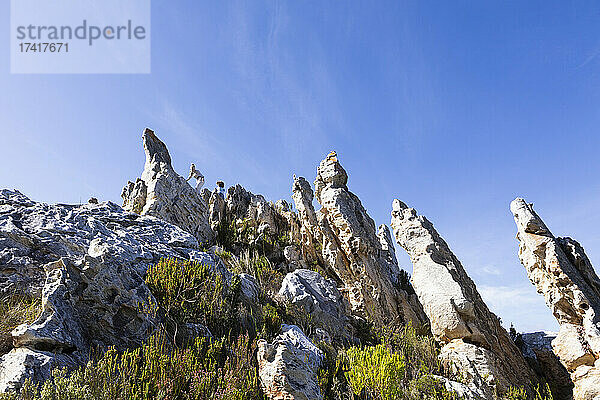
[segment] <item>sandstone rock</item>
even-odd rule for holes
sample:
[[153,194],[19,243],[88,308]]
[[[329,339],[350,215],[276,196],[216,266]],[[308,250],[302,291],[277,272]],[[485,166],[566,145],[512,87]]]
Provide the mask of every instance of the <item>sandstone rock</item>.
[[146,158],[143,175],[134,182],[129,182],[124,188],[121,195],[123,199],[123,209],[142,215],[148,215],[156,217],[173,224],[192,234],[200,243],[207,244],[214,242],[214,234],[210,227],[208,220],[208,206],[201,194],[189,185],[183,177],[176,173],[171,164],[171,158],[165,144],[159,140],[153,131],[147,128],[142,135]]
[[239,184],[229,188],[227,196],[225,201],[216,192],[211,195],[209,204],[210,210],[210,224],[218,233],[220,242],[230,250],[237,254],[250,249],[254,251],[258,250],[270,260],[279,270],[291,270],[306,265],[300,260],[295,260],[289,264],[284,254],[284,248],[299,240],[299,224],[296,216],[285,201],[281,200],[274,204],[268,201],[261,195],[256,195],[248,191]]
[[307,338],[297,326],[291,325],[283,325],[281,334],[270,344],[263,340],[258,342],[258,353],[259,375],[265,394],[272,400],[292,399],[297,400],[313,400],[322,399],[317,376],[317,371],[324,357],[323,353]]
[[[382,257],[386,258],[386,263],[391,266],[397,266],[398,262],[397,260],[390,230],[387,225],[381,224],[378,229],[377,235],[379,239],[382,250]],[[397,280],[397,277],[399,270],[395,268],[390,268],[390,274],[393,278],[393,280]]]
[[519,257],[527,272],[529,278],[536,287],[538,292],[544,296],[546,303],[553,313],[560,325],[559,333],[552,343],[554,351],[564,365],[571,373],[571,377],[575,386],[573,393],[575,400],[600,398],[600,385],[589,384],[596,381],[599,374],[597,361],[600,357],[600,281],[582,247],[572,238],[555,238],[543,221],[535,212],[532,204],[528,204],[524,199],[517,198],[509,205],[518,229],[517,236],[519,243]]
[[356,315],[369,318],[380,324],[411,321],[418,326],[426,322],[426,318],[416,301],[411,302],[407,293],[399,288],[397,279],[399,268],[387,242],[383,231],[383,245],[372,220],[357,197],[349,191],[346,185],[348,176],[335,156],[322,161],[317,170],[317,176],[315,180],[315,195],[322,208],[316,213],[312,204],[313,194],[309,184],[302,177],[294,179],[293,196],[302,226],[301,230],[303,254],[309,262],[313,260],[323,267],[325,271],[343,285],[343,291]]
[[600,396],[598,393],[600,386],[600,361],[596,360],[594,366],[583,365],[579,367],[573,372],[571,376],[575,386],[573,393],[573,398],[576,400],[600,400]]
[[287,274],[283,281],[279,294],[293,304],[301,306],[304,310],[314,318],[314,322],[321,328],[331,333],[335,336],[344,336],[347,319],[345,312],[345,304],[342,296],[333,282],[324,278],[317,272],[304,269],[299,269]]
[[469,373],[470,387],[482,389],[488,397],[496,392],[503,394],[512,386],[529,386],[537,379],[522,355],[500,323],[497,317],[488,308],[479,294],[474,283],[469,277],[460,262],[451,251],[448,245],[439,235],[431,223],[424,216],[418,216],[416,210],[398,200],[394,200],[391,224],[398,244],[406,250],[413,264],[412,282],[415,290],[431,323],[431,329],[435,338],[444,345],[442,355],[448,360],[454,359],[461,369],[473,369]]
[[585,334],[582,326],[567,323],[563,323],[556,338],[552,342],[552,346],[556,354],[569,371],[573,371],[580,366],[585,365],[593,365],[596,359],[588,344],[585,340]]
[[[139,345],[152,331],[155,323],[153,316],[148,311],[152,297],[143,280],[148,265],[156,263],[163,257],[174,257],[199,261],[218,268],[211,256],[200,251],[198,241],[190,234],[175,226],[154,217],[126,212],[117,205],[109,202],[80,205],[51,205],[33,202],[17,191],[0,190],[0,252],[4,260],[0,265],[0,289],[5,294],[16,295],[22,290],[42,297],[42,312],[33,323],[19,326],[12,332],[16,348],[0,361],[0,370],[5,378],[0,378],[0,388],[17,388],[25,378],[43,376],[50,367],[56,365],[70,365],[83,362],[92,348],[113,345],[122,348]],[[25,356],[28,364],[17,369],[13,366]]]
[[276,209],[273,205],[266,201],[262,195],[256,195],[246,190],[240,185],[236,185],[228,189],[226,205],[227,213],[231,220],[235,220],[241,223],[245,221],[249,221],[254,222],[258,233],[276,234],[279,230],[278,221]]

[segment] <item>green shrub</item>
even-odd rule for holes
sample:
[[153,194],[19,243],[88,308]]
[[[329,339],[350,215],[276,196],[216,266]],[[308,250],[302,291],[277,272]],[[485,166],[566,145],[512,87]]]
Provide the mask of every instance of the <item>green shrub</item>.
[[406,376],[407,380],[416,379],[424,375],[431,374],[443,375],[442,366],[438,358],[439,350],[438,346],[432,336],[419,335],[414,327],[410,323],[406,326],[394,329],[383,329],[379,334],[380,341],[399,354],[406,360],[408,367]]
[[12,338],[11,331],[21,324],[28,323],[32,323],[38,315],[40,311],[40,299],[27,295],[13,295],[4,297],[0,301],[0,355],[4,354],[11,350],[12,346]]
[[503,396],[503,400],[554,400],[548,383],[543,386],[537,385],[535,388],[533,393],[528,394],[526,390],[522,387],[511,387],[507,393]]
[[284,278],[284,274],[277,270],[266,256],[258,254],[259,252],[246,249],[241,254],[239,258],[239,263],[234,268],[234,273],[247,273],[255,277],[257,283],[262,290],[271,295],[273,295],[279,291]]
[[[207,266],[197,263],[172,259],[163,259],[148,270],[146,282],[157,301],[148,312],[153,312],[163,321],[154,334],[140,347],[121,352],[111,347],[103,354],[94,358],[86,365],[68,373],[60,369],[53,370],[53,378],[38,387],[28,380],[21,391],[20,398],[27,400],[82,400],[86,399],[145,400],[157,399],[166,400],[184,399],[197,400],[219,399],[224,400],[253,400],[264,399],[258,380],[256,356],[256,339],[240,333],[242,329],[239,319],[240,304],[238,300],[240,288],[239,278],[235,277],[227,284],[222,276]],[[185,331],[184,326],[188,323],[202,323],[208,327],[216,338],[189,337],[185,341],[177,340],[177,333]],[[16,395],[6,395],[0,399],[16,399]]]
[[416,379],[411,380],[406,391],[405,398],[408,400],[459,400],[460,398],[456,393],[450,392],[445,388],[444,383],[430,375],[425,375]]
[[389,350],[386,346],[380,344],[375,346],[361,348],[355,347],[348,348],[344,353],[347,369],[345,373],[346,378],[355,395],[360,395],[365,391],[373,396],[377,399],[386,400],[398,399],[402,394],[401,382],[404,376],[405,368],[405,362],[402,356]]
[[237,321],[237,299],[240,289],[240,281],[236,275],[228,285],[220,274],[214,271],[208,266],[195,262],[185,261],[169,258],[161,261],[148,269],[146,283],[157,301],[159,317],[165,321],[164,326],[165,330],[174,336],[183,329],[183,325],[189,323],[200,323],[208,327],[212,333],[218,336],[229,334],[237,335],[239,328]]
[[[224,339],[211,342],[204,338],[198,338],[193,345],[185,349],[173,348],[169,341],[159,334],[154,336],[139,348],[121,353],[112,348],[96,361],[90,361],[87,365],[67,374],[65,369],[55,369],[51,380],[47,381],[39,388],[29,382],[21,389],[21,398],[25,400],[124,400],[183,399],[206,400],[210,399],[231,400],[253,400],[264,399],[259,384],[254,358],[255,344],[250,342],[247,336],[242,336],[228,345]],[[8,396],[4,399],[17,398]]]

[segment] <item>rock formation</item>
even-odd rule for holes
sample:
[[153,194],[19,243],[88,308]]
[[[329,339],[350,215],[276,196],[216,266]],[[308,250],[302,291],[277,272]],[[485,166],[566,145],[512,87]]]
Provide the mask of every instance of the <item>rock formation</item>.
[[32,201],[18,191],[0,190],[0,290],[15,295],[21,293],[42,298],[39,317],[32,323],[19,326],[12,333],[15,348],[0,358],[0,392],[19,388],[26,378],[47,379],[53,366],[72,366],[84,362],[91,349],[113,345],[122,348],[139,345],[153,330],[155,321],[149,309],[153,298],[142,278],[148,265],[156,262],[162,257],[175,257],[213,264],[212,258],[199,250],[198,241],[190,234],[175,226],[150,216],[141,216],[122,210],[118,205],[108,202],[76,206],[70,205],[50,205]]
[[523,199],[517,198],[509,205],[518,229],[517,238],[519,242],[519,258],[526,269],[529,278],[536,287],[538,292],[544,296],[547,305],[552,311],[560,326],[559,334],[552,342],[553,350],[570,373],[575,386],[573,393],[575,400],[600,399],[600,281],[582,247],[574,239],[554,237],[550,231],[533,209],[533,205],[528,203]]
[[348,176],[336,157],[329,157],[320,163],[315,181],[315,195],[322,208],[316,213],[313,206],[313,193],[307,181],[303,177],[295,178],[293,188],[293,199],[296,205],[301,223],[301,239],[303,255],[308,262],[315,262],[337,281],[342,284],[353,311],[357,315],[371,319],[380,324],[392,322],[413,322],[416,326],[425,323],[426,319],[416,299],[410,299],[410,295],[398,287],[398,275],[400,270],[384,231],[379,237],[375,225],[358,198],[347,187]]
[[299,269],[287,274],[283,281],[279,294],[292,304],[302,307],[313,319],[316,325],[330,333],[335,337],[342,339],[346,337],[346,325],[348,321],[344,299],[333,282],[324,278],[317,272],[304,269]]
[[142,176],[134,182],[129,181],[122,191],[123,209],[142,215],[151,215],[178,226],[193,235],[201,244],[211,244],[214,240],[214,234],[209,224],[208,217],[208,207],[200,192],[191,187],[184,178],[175,172],[171,164],[171,158],[166,146],[155,134],[152,130],[146,128],[142,136],[146,159]]
[[424,216],[418,216],[416,210],[398,200],[394,200],[391,224],[398,244],[406,250],[413,264],[412,283],[430,321],[433,335],[443,345],[441,357],[467,376],[472,386],[480,389],[486,394],[486,398],[494,398],[496,392],[503,394],[512,386],[529,386],[536,378],[518,349],[500,323],[498,318],[488,308],[481,298],[473,282],[468,276],[460,262],[451,251],[446,242],[439,235],[431,223]]
[[309,340],[296,325],[283,325],[281,334],[270,344],[263,340],[259,341],[257,354],[259,367],[259,375],[265,394],[272,400],[284,400],[288,399],[301,400],[318,400],[322,399],[317,376],[317,371],[324,357],[323,353]]
[[284,200],[280,200],[276,203],[268,202],[263,196],[251,193],[238,184],[229,188],[225,199],[215,191],[209,195],[209,219],[211,227],[215,230],[218,240],[230,250],[237,254],[244,250],[258,250],[282,270],[286,271],[305,266],[299,254],[299,250],[295,243],[300,241],[300,227],[296,214],[289,210],[289,205]]

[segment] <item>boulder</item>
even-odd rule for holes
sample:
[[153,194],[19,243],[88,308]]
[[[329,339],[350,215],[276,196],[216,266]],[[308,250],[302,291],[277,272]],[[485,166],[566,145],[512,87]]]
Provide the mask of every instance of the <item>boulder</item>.
[[393,203],[391,224],[398,244],[406,250],[413,264],[412,283],[420,301],[431,323],[431,330],[434,336],[443,346],[442,355],[445,360],[454,362],[460,366],[460,370],[473,371],[468,373],[470,387],[477,388],[486,393],[486,398],[495,398],[496,393],[504,394],[513,386],[518,387],[523,386],[531,389],[531,384],[536,381],[536,377],[506,331],[501,325],[497,316],[491,312],[483,301],[474,283],[442,237],[438,233],[431,222],[424,217],[417,215],[417,211],[396,199]]
[[[3,261],[0,265],[0,289],[4,295],[18,295],[24,292],[42,298],[40,314],[33,323],[19,326],[12,333],[15,348],[0,360],[0,390],[17,390],[26,378],[46,377],[53,366],[69,366],[83,363],[92,349],[114,345],[118,348],[137,346],[152,333],[156,322],[150,310],[154,300],[144,281],[147,267],[165,257],[195,260],[218,268],[211,256],[200,251],[196,238],[178,227],[151,216],[142,216],[125,211],[116,204],[108,202],[79,205],[50,205],[32,201],[18,191],[0,190],[0,252]],[[25,364],[15,368],[22,360]]]
[[348,321],[344,299],[333,282],[324,278],[317,272],[305,269],[299,269],[287,274],[283,281],[279,294],[292,304],[300,306],[313,318],[316,325],[335,336],[345,336],[345,328]]
[[239,274],[241,285],[241,295],[244,300],[249,303],[252,304],[257,302],[259,298],[260,293],[260,289],[258,285],[254,276],[244,273]]
[[259,340],[257,356],[259,367],[259,375],[263,389],[268,398],[272,400],[285,400],[289,399],[300,400],[315,400],[322,399],[317,374],[320,365],[324,358],[324,353],[310,341],[296,325],[282,325],[282,333],[275,338],[274,342],[270,344],[263,340]]
[[208,205],[200,193],[173,169],[169,152],[166,146],[155,134],[151,129],[146,128],[142,136],[146,159],[144,169],[140,178],[133,182],[129,181],[122,191],[123,207],[126,211],[130,211],[142,215],[148,215],[156,217],[175,225],[192,234],[201,244],[208,245],[214,243],[214,234],[210,226],[208,218]]
[[15,348],[8,353],[0,357],[0,393],[10,392],[21,387],[23,383],[27,378],[35,382],[42,382],[52,377],[52,370],[57,367],[64,368],[72,368],[76,366],[71,356],[54,353],[41,351],[37,351],[26,348]]
[[517,238],[519,242],[519,257],[527,272],[529,278],[536,287],[538,292],[544,296],[547,305],[552,311],[560,326],[559,334],[552,342],[553,350],[571,375],[574,386],[573,395],[575,400],[584,400],[600,398],[600,385],[596,385],[599,374],[598,363],[600,356],[600,281],[582,247],[579,243],[570,238],[555,237],[530,204],[520,197],[511,202],[510,208],[517,226]]

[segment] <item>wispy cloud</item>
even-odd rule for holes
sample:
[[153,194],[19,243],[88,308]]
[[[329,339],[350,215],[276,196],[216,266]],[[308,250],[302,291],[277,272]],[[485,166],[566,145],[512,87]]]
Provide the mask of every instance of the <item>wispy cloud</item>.
[[[499,286],[493,286],[483,285],[478,288],[483,299],[492,311],[501,317],[505,326],[510,325],[511,322],[520,321],[516,329],[522,331],[553,330],[557,330],[557,324],[550,311],[545,305],[542,296],[536,292],[535,288],[531,285]],[[543,310],[540,312],[535,312],[535,310]]]

